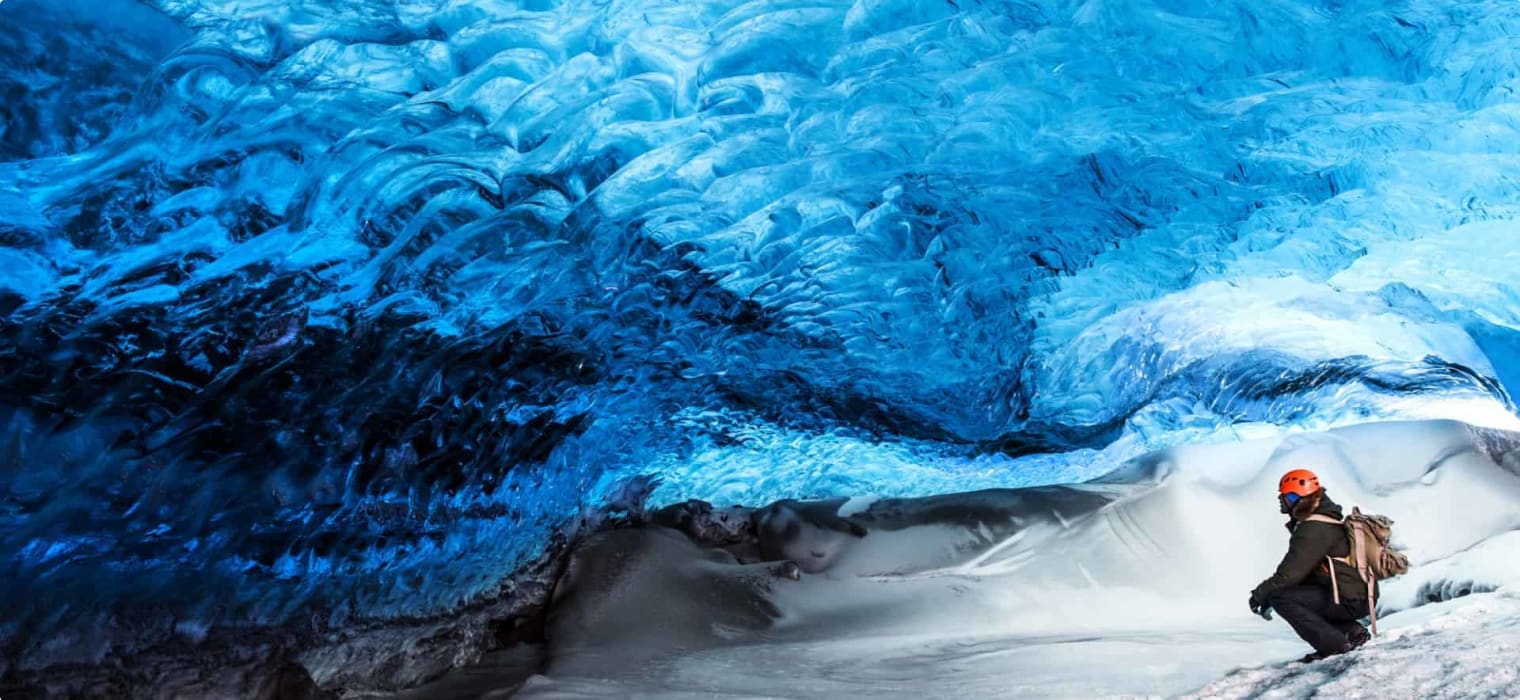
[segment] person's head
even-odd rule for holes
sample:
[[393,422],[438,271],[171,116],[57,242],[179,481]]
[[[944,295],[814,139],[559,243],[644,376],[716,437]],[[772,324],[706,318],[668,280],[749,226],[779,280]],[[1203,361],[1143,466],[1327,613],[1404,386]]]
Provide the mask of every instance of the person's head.
[[1294,469],[1284,474],[1279,483],[1279,497],[1280,511],[1297,519],[1312,513],[1317,509],[1323,496],[1323,490],[1316,475],[1307,469]]

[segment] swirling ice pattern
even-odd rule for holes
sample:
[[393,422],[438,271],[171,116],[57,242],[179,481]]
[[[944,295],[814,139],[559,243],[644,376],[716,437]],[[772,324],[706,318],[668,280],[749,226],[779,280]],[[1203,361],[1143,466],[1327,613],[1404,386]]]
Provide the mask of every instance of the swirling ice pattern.
[[0,49],[0,310],[1,444],[0,581],[8,591],[0,634],[25,653],[104,649],[106,630],[130,625],[138,637],[194,633],[209,624],[427,614],[487,593],[585,505],[629,473],[662,471],[662,499],[912,493],[1085,478],[1148,448],[1239,433],[1243,426],[1319,427],[1376,417],[1442,416],[1509,422],[1516,371],[1517,168],[1520,164],[1520,7],[1507,3],[1150,0],[1138,2],[487,0],[162,0],[156,5],[8,0]]

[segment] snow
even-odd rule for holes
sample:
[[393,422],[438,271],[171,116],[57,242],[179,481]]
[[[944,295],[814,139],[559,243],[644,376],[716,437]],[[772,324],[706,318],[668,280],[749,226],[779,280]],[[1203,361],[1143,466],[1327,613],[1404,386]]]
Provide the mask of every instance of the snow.
[[1205,699],[1254,698],[1278,700],[1324,697],[1376,700],[1388,698],[1510,698],[1520,686],[1520,665],[1515,661],[1520,651],[1520,597],[1511,592],[1473,595],[1390,618],[1397,621],[1379,639],[1352,654],[1311,664],[1274,665],[1237,671],[1181,697]]

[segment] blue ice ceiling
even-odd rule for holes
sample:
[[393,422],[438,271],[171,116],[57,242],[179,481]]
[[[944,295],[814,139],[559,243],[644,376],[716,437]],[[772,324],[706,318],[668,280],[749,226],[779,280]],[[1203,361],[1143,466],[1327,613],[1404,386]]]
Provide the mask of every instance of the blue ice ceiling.
[[490,591],[581,510],[633,473],[663,474],[659,501],[696,497],[728,502],[849,494],[900,495],[1085,479],[1146,448],[1383,418],[1444,416],[1508,426],[1520,367],[1520,309],[1512,271],[1520,265],[1520,5],[1508,2],[1125,2],[729,1],[162,0],[158,3],[6,0],[0,9],[0,580],[0,639],[53,639],[51,649],[103,650],[110,628],[193,635],[207,624],[432,613]]

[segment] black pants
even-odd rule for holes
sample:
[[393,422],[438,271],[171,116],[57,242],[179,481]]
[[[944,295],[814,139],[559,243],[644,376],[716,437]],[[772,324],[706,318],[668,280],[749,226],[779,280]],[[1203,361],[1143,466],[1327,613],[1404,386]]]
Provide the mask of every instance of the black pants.
[[1349,636],[1362,629],[1358,620],[1367,615],[1367,600],[1343,598],[1339,605],[1334,602],[1332,591],[1328,588],[1309,585],[1298,585],[1277,589],[1268,595],[1267,601],[1271,608],[1291,626],[1295,632],[1318,652],[1325,654],[1340,653],[1348,643]]

